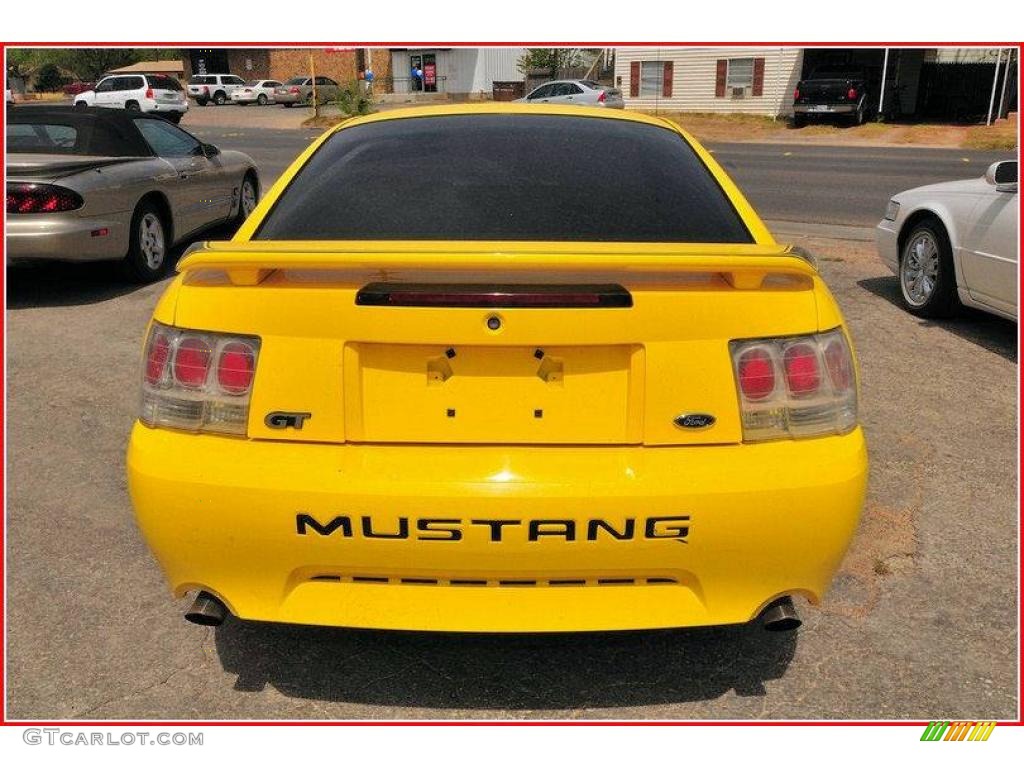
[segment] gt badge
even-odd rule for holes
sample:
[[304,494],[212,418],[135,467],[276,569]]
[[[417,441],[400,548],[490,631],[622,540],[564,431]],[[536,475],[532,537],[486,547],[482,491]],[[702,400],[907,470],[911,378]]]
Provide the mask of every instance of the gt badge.
[[264,420],[266,426],[273,429],[285,429],[290,427],[301,431],[305,420],[311,418],[311,413],[305,412],[295,412],[275,411],[267,414]]

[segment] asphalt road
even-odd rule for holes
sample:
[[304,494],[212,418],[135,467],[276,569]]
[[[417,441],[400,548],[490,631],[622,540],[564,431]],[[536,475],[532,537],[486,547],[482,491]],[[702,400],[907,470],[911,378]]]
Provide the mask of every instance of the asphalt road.
[[[1007,153],[923,148],[834,147],[822,145],[723,143],[708,146],[743,190],[763,218],[774,221],[810,222],[873,227],[880,219],[889,198],[897,192],[920,185],[980,176],[991,162],[1005,158]],[[315,130],[299,129],[187,127],[198,136],[225,149],[238,149],[251,155],[259,166],[266,189],[319,133]]]
[[816,145],[731,143],[710,145],[714,155],[739,185],[763,218],[771,220],[873,226],[880,220],[890,197],[897,192],[921,185],[982,176],[990,163],[1007,157],[1008,153],[922,148],[835,147]]

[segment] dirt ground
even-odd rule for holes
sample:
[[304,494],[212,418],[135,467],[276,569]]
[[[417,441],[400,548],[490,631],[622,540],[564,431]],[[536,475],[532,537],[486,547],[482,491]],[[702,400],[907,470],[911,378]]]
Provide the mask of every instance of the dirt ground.
[[793,128],[787,121],[752,115],[663,112],[653,113],[672,120],[703,142],[790,142],[819,144],[921,146],[974,149],[1012,149],[1017,146],[1018,117],[1016,112],[991,126],[979,125],[915,124],[869,122],[861,126],[844,126],[833,124],[810,124],[798,129]]

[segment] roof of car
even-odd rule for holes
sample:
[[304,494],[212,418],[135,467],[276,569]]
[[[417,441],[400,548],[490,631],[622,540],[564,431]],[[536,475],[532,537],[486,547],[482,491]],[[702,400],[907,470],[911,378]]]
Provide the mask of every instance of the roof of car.
[[126,110],[94,107],[78,108],[67,106],[24,106],[7,112],[7,124],[30,124],[49,120],[80,129],[88,129],[90,143],[96,143],[103,151],[90,151],[90,153],[114,156],[151,156],[153,152],[136,127],[134,121],[141,119],[163,120],[159,116]]
[[484,114],[533,115],[542,114],[572,117],[588,117],[644,123],[664,128],[678,129],[676,125],[665,119],[641,113],[624,110],[611,110],[599,107],[589,107],[546,103],[542,104],[531,104],[511,102],[486,102],[473,104],[449,104],[396,109],[355,118],[338,125],[332,131],[339,130],[361,124],[387,120],[422,117]]

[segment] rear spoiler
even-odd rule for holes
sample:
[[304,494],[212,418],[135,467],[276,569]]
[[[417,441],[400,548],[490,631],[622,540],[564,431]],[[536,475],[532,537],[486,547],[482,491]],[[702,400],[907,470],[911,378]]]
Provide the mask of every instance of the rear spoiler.
[[278,269],[348,271],[379,274],[383,279],[396,272],[472,273],[493,272],[507,279],[517,274],[587,274],[596,271],[626,274],[665,275],[692,273],[720,273],[735,289],[758,289],[767,275],[815,276],[814,258],[797,246],[738,244],[585,243],[568,243],[432,242],[383,241],[361,242],[199,242],[190,247],[176,266],[179,273],[213,270],[225,272],[232,285],[257,285]]

